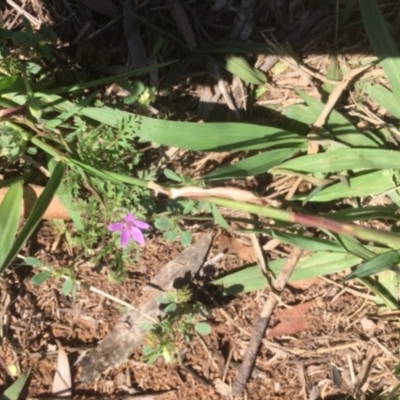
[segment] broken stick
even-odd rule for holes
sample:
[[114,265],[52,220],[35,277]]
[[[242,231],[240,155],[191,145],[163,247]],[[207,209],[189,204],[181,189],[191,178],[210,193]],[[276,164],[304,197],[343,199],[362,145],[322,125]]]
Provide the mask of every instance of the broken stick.
[[266,302],[260,314],[260,318],[256,322],[237,377],[232,390],[233,397],[242,396],[247,381],[251,375],[260,346],[271,316],[278,302],[276,293],[281,293],[285,287],[287,282],[299,259],[303,251],[298,248],[294,248],[291,252],[287,260],[277,278],[273,284],[274,291],[271,290],[269,294]]

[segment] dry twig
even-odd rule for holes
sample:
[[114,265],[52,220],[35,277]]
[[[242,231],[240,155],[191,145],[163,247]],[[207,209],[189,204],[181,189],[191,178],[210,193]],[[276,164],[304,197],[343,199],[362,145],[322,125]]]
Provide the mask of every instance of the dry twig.
[[[278,302],[278,300],[275,292],[271,291],[265,304],[260,314],[260,318],[256,322],[240,369],[232,390],[233,396],[241,396],[243,392],[248,379],[251,375],[257,354],[271,316]],[[298,248],[294,248],[273,285],[274,289],[278,294],[282,292],[303,251]]]

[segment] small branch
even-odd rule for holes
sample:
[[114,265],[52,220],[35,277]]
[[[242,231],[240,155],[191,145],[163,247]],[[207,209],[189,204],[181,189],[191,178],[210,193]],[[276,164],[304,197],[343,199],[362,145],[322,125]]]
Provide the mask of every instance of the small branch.
[[253,331],[236,380],[233,386],[232,393],[233,396],[241,396],[243,392],[248,379],[251,375],[260,346],[271,316],[278,302],[276,293],[280,294],[283,290],[302,253],[302,250],[298,248],[294,248],[291,253],[273,285],[276,292],[270,291],[268,298],[261,312],[259,317],[254,326]]

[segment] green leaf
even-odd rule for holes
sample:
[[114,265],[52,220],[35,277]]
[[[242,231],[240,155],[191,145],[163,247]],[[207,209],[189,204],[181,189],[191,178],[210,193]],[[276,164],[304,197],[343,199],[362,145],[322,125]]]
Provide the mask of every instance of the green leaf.
[[367,260],[373,258],[376,254],[365,246],[360,243],[357,239],[349,235],[341,234],[333,234],[337,239],[344,249],[351,254],[363,260]]
[[392,268],[400,262],[400,256],[399,251],[391,250],[390,251],[377,255],[361,265],[354,271],[345,277],[345,280],[370,276],[386,270]]
[[211,332],[211,327],[208,323],[204,322],[200,322],[196,324],[195,325],[195,330],[200,334],[206,336],[204,335],[209,335]]
[[[290,278],[288,282],[294,282],[319,276],[339,272],[356,265],[360,262],[360,258],[343,252],[340,253],[320,251],[301,258]],[[260,290],[264,288],[266,284],[266,280],[262,273],[257,265],[256,265],[232,273],[224,277],[215,280],[211,283],[218,285],[224,285],[224,295],[230,295]],[[274,276],[277,276],[285,263],[286,258],[270,261],[268,265]]]
[[[389,170],[383,170],[374,172],[367,173],[357,176],[348,178],[348,186],[347,186],[340,182],[322,188],[319,192],[308,199],[310,201],[325,202],[343,198],[378,195],[397,187],[397,185],[394,181],[393,176],[393,171]],[[306,194],[293,197],[294,200],[303,200],[307,198]]]
[[[163,145],[198,151],[230,151],[239,150],[262,149],[284,145],[293,146],[307,142],[305,138],[297,134],[273,127],[263,126],[253,124],[235,123],[196,123],[161,120],[137,115],[124,111],[107,107],[96,108],[92,107],[85,107],[77,113],[109,126],[117,127],[120,120],[134,118],[137,123],[136,135],[143,140],[157,143]],[[68,110],[75,105],[58,96],[48,96],[42,95],[42,101],[52,106],[55,110],[63,112]]]
[[23,193],[22,182],[16,182],[9,188],[0,205],[0,272],[9,265],[2,266],[7,258],[14,243],[19,224],[22,204]]
[[293,171],[297,171],[305,173],[325,173],[352,170],[366,169],[370,170],[375,169],[400,169],[400,152],[391,150],[371,149],[340,149],[338,150],[298,157],[282,163],[277,167],[280,169],[287,169]]
[[367,84],[369,85],[363,85],[363,89],[366,94],[374,101],[380,106],[382,107],[390,113],[396,118],[400,118],[400,102],[391,91],[379,84],[373,85]]
[[211,208],[212,214],[216,223],[222,227],[224,229],[229,231],[231,229],[229,225],[225,219],[221,214],[218,209],[213,203],[211,206]]
[[62,285],[62,291],[63,295],[68,296],[71,292],[73,288],[74,284],[73,280],[69,278],[65,280]]
[[87,106],[97,95],[100,92],[96,91],[78,102],[78,103],[69,109],[69,110],[62,113],[55,118],[45,123],[46,127],[53,129],[55,128],[65,121],[70,118],[77,113],[83,108]]
[[21,231],[15,240],[11,248],[3,262],[0,265],[0,272],[2,272],[15,258],[18,254],[20,250],[33,233],[40,221],[44,213],[47,209],[61,182],[65,168],[63,164],[59,163],[55,168],[49,180],[42,193],[36,201],[28,218]]
[[176,173],[171,170],[167,168],[165,168],[163,172],[166,177],[171,180],[174,181],[181,183],[182,181],[181,177],[179,177]]
[[[332,110],[327,119],[324,128],[332,134],[334,138],[347,145],[353,147],[379,147],[379,140],[367,132],[360,133],[357,129],[349,120],[336,110]],[[303,99],[309,107],[304,115],[299,115],[299,120],[305,123],[312,124],[319,116],[323,111],[325,107],[325,104],[300,90],[295,90]]]
[[364,24],[366,30],[372,47],[377,57],[382,59],[380,62],[390,82],[393,93],[396,99],[400,99],[400,53],[389,32],[388,27],[375,0],[361,0],[359,4]]
[[[345,252],[345,251],[340,244],[330,241],[318,238],[304,236],[302,231],[297,234],[292,234],[273,230],[269,232],[269,233],[273,238],[285,243],[292,245],[292,246],[301,248],[305,250],[314,252],[319,251]],[[263,233],[268,233],[265,229]]]
[[187,231],[183,231],[185,232],[182,232],[180,240],[181,240],[181,245],[185,248],[190,245],[190,244],[192,240],[193,235],[189,232]]
[[46,280],[51,276],[52,272],[53,271],[48,270],[37,273],[31,279],[32,284],[36,286],[40,286]]
[[265,84],[267,81],[266,75],[264,73],[249,65],[247,61],[243,57],[237,56],[228,56],[226,62],[225,66],[228,71],[242,79],[245,82],[254,84],[259,85]]
[[38,259],[34,257],[25,257],[24,260],[24,262],[28,265],[39,267],[44,267],[44,264]]
[[22,92],[23,94],[25,91],[25,86],[24,81],[22,77],[12,76],[9,76],[5,77],[1,77],[0,80],[0,95],[10,93]]
[[30,368],[24,372],[17,380],[0,395],[0,400],[17,400],[19,399],[22,392],[30,374],[31,370],[31,368]]
[[266,172],[294,154],[300,150],[300,148],[285,148],[281,149],[271,150],[244,159],[233,164],[221,167],[207,174],[202,178],[206,181],[210,181],[224,179],[235,179],[245,178],[249,176],[255,176]]
[[158,217],[155,221],[155,224],[154,224],[157,229],[164,231],[171,230],[174,226],[173,222],[171,219],[164,216],[160,216],[162,217]]
[[163,237],[168,241],[172,242],[175,241],[178,235],[178,232],[175,230],[171,230],[163,233]]

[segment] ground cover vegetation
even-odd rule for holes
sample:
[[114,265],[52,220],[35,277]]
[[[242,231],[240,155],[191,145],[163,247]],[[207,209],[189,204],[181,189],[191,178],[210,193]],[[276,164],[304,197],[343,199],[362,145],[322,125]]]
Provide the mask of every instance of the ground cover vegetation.
[[[399,5],[379,0],[335,0],[323,5],[310,1],[172,2],[91,2],[61,6],[50,1],[17,3],[10,0],[1,5],[0,56],[0,266],[1,280],[0,381],[4,399],[63,394],[71,398],[89,398],[105,392],[110,397],[148,392],[159,398],[291,398],[397,399],[400,395],[398,333],[400,238],[398,223],[399,184],[400,55],[398,37]],[[109,375],[102,375],[98,384],[80,380],[78,355],[87,343],[91,349],[118,325],[119,313],[146,300],[145,285],[150,282],[157,291],[155,316],[146,308],[148,321],[143,325],[143,347]],[[214,261],[179,288],[168,282],[157,287],[151,279],[184,249],[194,249],[201,236],[214,232],[210,253]]]

